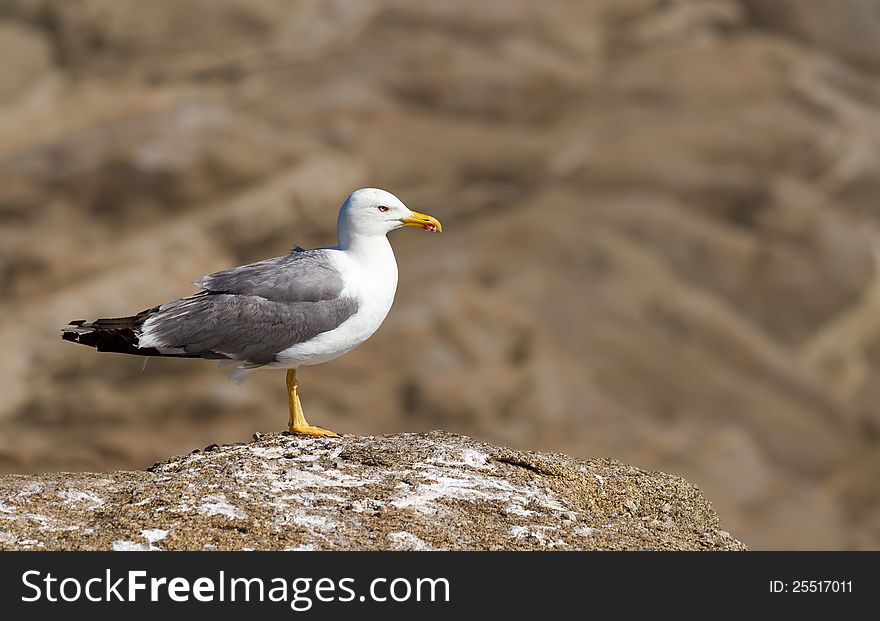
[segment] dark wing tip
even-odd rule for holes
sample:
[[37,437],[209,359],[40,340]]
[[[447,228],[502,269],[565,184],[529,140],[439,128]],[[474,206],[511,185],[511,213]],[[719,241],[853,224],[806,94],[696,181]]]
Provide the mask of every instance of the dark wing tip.
[[81,335],[89,333],[90,329],[81,327],[87,322],[84,320],[72,321],[67,327],[62,329],[61,337],[64,340],[72,342],[81,342],[80,339]]

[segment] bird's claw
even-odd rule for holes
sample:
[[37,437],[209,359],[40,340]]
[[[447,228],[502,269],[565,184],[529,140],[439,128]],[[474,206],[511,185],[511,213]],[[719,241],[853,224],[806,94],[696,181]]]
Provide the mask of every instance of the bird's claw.
[[312,425],[306,425],[304,426],[289,426],[289,432],[294,435],[301,435],[313,437],[340,437],[338,433]]

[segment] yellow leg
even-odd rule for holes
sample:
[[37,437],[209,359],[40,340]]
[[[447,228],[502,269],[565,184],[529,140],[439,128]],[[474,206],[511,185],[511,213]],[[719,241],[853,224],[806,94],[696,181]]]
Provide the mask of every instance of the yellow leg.
[[338,437],[338,434],[322,428],[310,425],[305,419],[297,391],[296,372],[294,368],[287,371],[286,381],[289,400],[289,432],[293,434],[321,437]]

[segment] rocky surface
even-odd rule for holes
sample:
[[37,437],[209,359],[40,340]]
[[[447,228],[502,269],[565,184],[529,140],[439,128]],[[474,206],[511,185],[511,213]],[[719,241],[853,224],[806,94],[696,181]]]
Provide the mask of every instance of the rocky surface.
[[307,439],[284,435],[263,436],[248,444],[214,445],[137,472],[50,474],[0,477],[0,548],[55,550],[191,550],[195,549],[394,550],[744,550],[745,546],[720,529],[717,515],[699,490],[678,476],[640,470],[612,460],[577,460],[563,455],[525,452],[478,443],[464,436],[434,432],[370,437],[345,436],[339,439]]
[[514,447],[614,458],[687,477],[712,497],[727,526],[752,548],[880,548],[880,279],[876,250],[880,245],[880,54],[877,0],[503,0],[416,2],[401,0],[150,0],[0,0],[0,471],[135,469],[210,442],[236,442],[286,423],[283,374],[265,372],[235,387],[210,363],[106,357],[59,340],[57,330],[71,319],[131,313],[194,290],[189,282],[206,273],[306,246],[333,243],[335,212],[348,190],[369,184],[389,188],[414,208],[440,217],[444,235],[392,234],[402,276],[394,309],[372,341],[334,363],[302,371],[302,397],[309,421],[348,433],[373,434],[441,428]]

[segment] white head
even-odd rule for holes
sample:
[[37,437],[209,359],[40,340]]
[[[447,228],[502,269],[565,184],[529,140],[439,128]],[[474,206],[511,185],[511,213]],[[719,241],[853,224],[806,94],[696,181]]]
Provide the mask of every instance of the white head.
[[374,188],[365,188],[354,191],[347,199],[340,209],[338,220],[338,231],[340,247],[346,247],[356,238],[383,236],[395,229],[407,226],[416,226],[431,232],[440,232],[442,228],[441,223],[431,216],[412,211],[390,192]]

